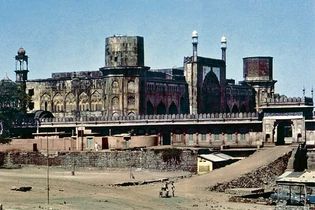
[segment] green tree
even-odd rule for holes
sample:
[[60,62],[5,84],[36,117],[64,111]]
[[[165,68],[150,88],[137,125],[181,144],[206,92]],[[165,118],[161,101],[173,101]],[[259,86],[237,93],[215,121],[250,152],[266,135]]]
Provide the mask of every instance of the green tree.
[[18,84],[7,78],[0,81],[0,122],[2,122],[3,128],[2,134],[0,136],[0,143],[8,143],[11,139],[11,130],[13,127],[15,121],[23,117],[26,112],[28,101],[28,97],[24,90],[22,85]]

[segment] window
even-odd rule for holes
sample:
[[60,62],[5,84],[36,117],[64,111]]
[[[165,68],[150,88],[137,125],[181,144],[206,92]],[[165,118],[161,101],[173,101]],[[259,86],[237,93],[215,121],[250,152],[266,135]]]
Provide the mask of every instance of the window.
[[34,109],[34,102],[30,102],[29,105],[29,109],[32,110]]
[[202,141],[206,141],[206,134],[202,134],[201,137],[201,139]]
[[34,94],[34,89],[30,89],[29,88],[28,93],[29,96],[33,96]]

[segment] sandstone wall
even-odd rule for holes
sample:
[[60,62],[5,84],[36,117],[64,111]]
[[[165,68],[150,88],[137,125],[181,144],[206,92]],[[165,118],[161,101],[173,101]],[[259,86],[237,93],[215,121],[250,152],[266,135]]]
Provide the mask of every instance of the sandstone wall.
[[[190,150],[183,150],[172,148],[167,149],[153,150],[148,149],[144,150],[130,151],[132,150],[116,151],[84,152],[62,152],[50,157],[50,165],[59,166],[67,168],[72,168],[74,164],[77,167],[90,167],[113,168],[122,168],[131,167],[158,170],[181,170],[185,171],[196,172],[197,168],[197,153]],[[10,159],[9,161],[13,164],[22,164],[47,165],[47,157],[43,154],[36,152],[12,152],[10,153],[0,153],[3,154]],[[0,165],[1,167],[1,160]]]

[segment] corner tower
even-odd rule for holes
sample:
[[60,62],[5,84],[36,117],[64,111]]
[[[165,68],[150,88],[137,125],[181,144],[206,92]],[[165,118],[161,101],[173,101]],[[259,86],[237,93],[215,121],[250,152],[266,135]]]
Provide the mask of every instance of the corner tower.
[[107,110],[107,115],[116,117],[121,116],[131,116],[141,114],[143,114],[145,109],[144,97],[146,92],[145,87],[146,73],[149,67],[144,66],[144,41],[143,37],[137,36],[128,36],[114,35],[105,39],[105,67],[99,68],[105,78],[103,79],[104,85],[103,95],[104,101],[104,109]]
[[256,111],[259,111],[260,109],[261,104],[268,98],[273,98],[274,92],[274,86],[277,81],[273,79],[273,57],[257,56],[259,57],[249,57],[243,58],[243,68],[244,82],[253,87],[255,91]]
[[28,71],[29,73],[28,66],[28,57],[24,48],[19,48],[19,49],[16,56],[15,57],[16,65],[15,69],[16,77],[16,82],[21,83],[26,82],[26,81],[28,78]]

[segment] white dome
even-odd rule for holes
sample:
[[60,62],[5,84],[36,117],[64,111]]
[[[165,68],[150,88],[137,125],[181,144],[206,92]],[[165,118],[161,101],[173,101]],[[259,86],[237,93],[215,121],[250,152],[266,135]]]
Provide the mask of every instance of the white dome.
[[225,36],[222,36],[221,39],[221,43],[227,43],[227,40]]
[[192,38],[197,38],[198,36],[198,32],[194,30],[192,33]]

